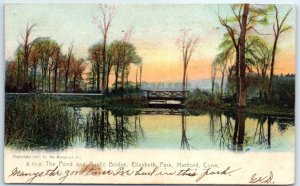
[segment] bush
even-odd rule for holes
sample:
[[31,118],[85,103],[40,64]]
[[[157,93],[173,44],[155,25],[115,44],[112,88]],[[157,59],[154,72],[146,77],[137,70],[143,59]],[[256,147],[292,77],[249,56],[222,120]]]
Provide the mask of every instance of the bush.
[[185,102],[188,107],[215,107],[219,106],[221,101],[220,100],[217,96],[213,95],[207,91],[198,89],[196,89],[192,92],[188,93],[187,97],[186,102]]

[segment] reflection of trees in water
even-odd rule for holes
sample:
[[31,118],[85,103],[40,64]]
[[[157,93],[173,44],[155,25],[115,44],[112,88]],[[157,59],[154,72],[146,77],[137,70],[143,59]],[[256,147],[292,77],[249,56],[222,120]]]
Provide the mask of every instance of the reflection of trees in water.
[[[234,114],[230,113],[224,113],[224,116],[222,113],[216,114],[210,113],[210,133],[211,141],[215,143],[219,142],[218,143],[220,149],[228,149],[233,151],[237,151],[243,150],[244,141],[245,135],[245,113],[242,109]],[[214,134],[215,132],[211,130],[217,127],[214,125],[216,125],[217,121],[219,121],[219,130],[215,131],[217,132],[217,137],[215,140]],[[232,121],[232,119],[234,122],[234,127]],[[225,122],[223,119],[225,116]]]
[[236,113],[236,117],[234,130],[234,134],[232,140],[232,151],[243,151],[245,135],[245,122],[246,118],[245,116],[246,114],[244,110],[242,109],[238,109]]
[[[213,136],[211,141],[215,142],[219,141],[219,145],[220,149],[224,149],[226,146],[229,150],[230,146],[229,148],[232,139],[233,133],[233,129],[231,120],[229,116],[225,116],[226,118],[225,124],[224,122],[223,124],[222,114],[218,115],[220,124],[220,128],[218,132],[218,135],[216,139],[215,140]],[[215,124],[214,120],[212,114],[211,115],[210,126]]]
[[215,119],[213,114],[212,113],[208,114],[210,115],[210,126],[209,124],[210,128],[209,132],[210,131],[209,133],[211,141],[212,142],[216,141],[215,140],[215,126],[214,122],[215,124]]
[[182,130],[181,145],[181,149],[184,150],[189,150],[190,148],[190,143],[189,145],[188,139],[186,133],[186,117],[184,113],[182,113],[181,118]]
[[102,149],[107,148],[117,148],[124,149],[135,145],[138,140],[143,137],[143,130],[141,126],[140,120],[140,116],[134,116],[134,122],[131,122],[129,116],[126,116],[121,113],[115,115],[111,115],[109,111],[103,108],[96,108],[91,111],[87,116],[85,128],[84,132],[86,145],[88,147],[97,147]]
[[289,118],[285,120],[277,117],[266,116],[260,115],[251,115],[249,114],[248,118],[255,119],[257,123],[256,126],[255,131],[253,136],[246,135],[245,125],[247,125],[246,120],[247,119],[245,111],[241,109],[234,112],[224,112],[223,114],[219,114],[209,113],[210,117],[209,128],[210,141],[219,144],[220,149],[227,149],[233,151],[244,151],[246,147],[250,146],[269,149],[271,148],[271,129],[274,123],[277,122],[278,130],[284,132],[288,127],[294,123]]
[[[251,142],[252,145],[258,145],[262,147],[271,148],[271,126],[275,121],[274,119],[269,116],[259,116],[259,117],[257,120],[257,124],[254,135]],[[267,123],[267,135],[265,132],[265,123]]]
[[93,110],[87,115],[86,120],[86,124],[84,128],[84,133],[86,146],[89,147],[96,147],[103,148],[107,147],[107,144],[110,144],[112,140],[112,128],[110,123],[108,119],[108,111],[107,111],[102,108],[93,108]]

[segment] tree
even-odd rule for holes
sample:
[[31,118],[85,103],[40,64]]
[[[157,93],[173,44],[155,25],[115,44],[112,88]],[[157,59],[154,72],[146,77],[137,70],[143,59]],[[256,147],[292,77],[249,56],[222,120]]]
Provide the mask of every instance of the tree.
[[178,37],[176,42],[178,46],[182,53],[183,69],[183,78],[182,85],[183,97],[185,98],[186,95],[185,94],[187,82],[187,69],[189,62],[197,44],[198,44],[199,40],[199,39],[197,36],[189,34],[188,30],[184,29],[186,30],[183,30],[179,37]]
[[214,94],[215,83],[216,73],[216,61],[215,63],[216,59],[215,58],[215,61],[211,64],[211,81],[212,85],[211,90],[212,94]]
[[140,88],[142,88],[142,68],[143,66],[141,64],[140,69],[140,74],[139,72],[140,78],[139,76],[140,84]]
[[[100,77],[100,73],[101,65],[103,66],[103,57],[102,59],[103,51],[103,45],[100,41],[89,48],[89,59],[92,63],[96,72],[96,88],[97,92],[100,92],[100,81],[101,81]],[[101,75],[104,76],[104,74]],[[103,74],[103,71],[102,72]]]
[[37,89],[36,88],[37,71],[39,62],[41,59],[42,58],[41,53],[41,49],[39,45],[39,43],[36,43],[33,48],[32,51],[31,55],[30,56],[29,62],[30,64],[30,68],[32,69],[33,77],[33,89]]
[[120,84],[120,88],[121,92],[124,92],[125,82],[125,80],[128,80],[128,76],[130,71],[130,64],[137,64],[141,62],[141,59],[136,52],[136,48],[130,43],[123,40],[121,41],[116,41],[112,43],[113,50],[114,55],[113,59],[115,68],[115,89],[117,92],[118,79],[121,78]]
[[29,87],[28,66],[29,68],[29,58],[31,51],[33,45],[36,40],[34,40],[30,42],[29,39],[32,30],[36,25],[37,24],[32,24],[30,27],[27,23],[27,25],[25,33],[25,37],[22,36],[24,41],[23,47],[24,49],[23,53],[24,59],[24,65],[23,83],[23,89],[26,93],[28,91]]
[[270,73],[270,77],[268,89],[268,97],[270,101],[270,99],[272,95],[272,84],[274,72],[275,59],[276,55],[277,45],[279,38],[280,35],[284,32],[292,28],[291,26],[287,25],[284,24],[286,20],[286,19],[292,10],[290,8],[281,21],[279,19],[279,12],[276,6],[277,5],[274,5],[275,15],[275,23],[273,24],[273,28],[274,40],[272,52],[271,66]]
[[114,82],[115,88],[116,93],[118,90],[118,81],[120,73],[121,65],[123,57],[123,48],[124,42],[122,41],[114,41],[111,45],[111,47],[110,47],[113,54],[113,59],[112,57],[114,67],[115,79],[115,84]]
[[238,106],[242,107],[246,106],[247,89],[246,72],[246,62],[245,58],[246,52],[246,46],[245,46],[247,39],[248,34],[247,33],[251,30],[258,32],[255,27],[259,24],[266,24],[267,20],[267,14],[269,10],[269,6],[259,6],[253,5],[249,6],[249,4],[238,4],[230,6],[232,11],[233,16],[228,18],[221,18],[220,14],[219,19],[221,25],[225,27],[227,32],[230,37],[234,47],[236,56],[235,63],[235,73],[236,87],[236,91]]
[[227,67],[231,65],[231,61],[234,51],[234,47],[231,42],[229,37],[225,34],[222,42],[219,46],[219,48],[221,51],[217,56],[213,63],[215,63],[215,67],[213,68],[218,68],[218,69],[221,73],[221,94],[220,92],[221,98],[223,95],[223,91],[224,83],[225,73],[230,73],[228,72],[231,67]]
[[[52,66],[51,62],[51,57],[53,53],[55,46],[57,46],[58,45],[56,41],[51,39],[47,37],[43,38],[38,38],[40,39],[36,41],[33,48],[34,48],[34,55],[37,55],[36,57],[40,58],[39,59],[39,64],[41,69],[41,73],[42,77],[41,76],[42,86],[42,90],[46,90],[47,84],[47,80],[46,82],[47,76],[47,71],[48,73],[48,91],[52,91],[50,89],[50,83],[51,83],[49,79],[51,75],[51,70]],[[34,58],[35,56],[33,56],[32,60],[34,60]]]
[[68,92],[68,81],[70,68],[70,64],[73,57],[74,58],[72,54],[74,43],[75,42],[72,42],[68,50],[67,59],[65,69],[65,92]]
[[245,4],[244,7],[241,24],[240,41],[240,84],[239,97],[239,101],[238,106],[241,107],[245,107],[246,105],[247,90],[246,77],[246,64],[245,55],[246,51],[245,46],[246,41],[247,23],[249,8],[249,4]]
[[108,90],[109,84],[109,80],[110,74],[113,64],[113,52],[110,46],[109,45],[107,52],[107,67],[106,82],[106,93],[108,93],[109,89]]
[[61,54],[60,49],[61,47],[57,45],[53,47],[53,52],[51,58],[52,58],[53,66],[54,75],[53,78],[53,92],[57,92],[57,82],[58,70],[60,66],[60,62]]
[[[103,94],[105,92],[107,92],[108,87],[106,87],[106,79],[107,58],[107,48],[106,50],[107,44],[107,40],[109,28],[111,27],[112,21],[114,18],[116,13],[116,9],[115,6],[111,6],[104,4],[99,4],[99,8],[100,16],[98,27],[100,29],[102,36],[103,41],[102,56],[103,65],[102,68],[102,73],[103,73],[101,86]],[[94,17],[94,22],[97,23],[98,21],[98,17]]]
[[247,60],[250,65],[254,67],[259,78],[260,94],[260,98],[265,99],[264,95],[267,91],[267,86],[266,88],[267,80],[267,72],[270,68],[271,57],[272,51],[271,47],[269,47],[267,42],[263,39],[260,37],[255,37],[255,41],[247,50]]
[[23,66],[24,56],[24,49],[21,44],[20,46],[19,44],[19,46],[16,51],[15,54],[16,68],[17,68],[15,76],[16,76],[16,88],[17,90],[21,90],[23,85],[21,82],[22,82],[22,78],[25,78],[22,76],[24,69],[24,64]]
[[72,62],[70,64],[70,77],[73,77],[73,91],[75,94],[76,90],[78,90],[80,86],[80,82],[82,78],[82,74],[85,69],[86,66],[84,64],[84,60],[82,59],[76,60],[78,59],[72,58],[71,60]]

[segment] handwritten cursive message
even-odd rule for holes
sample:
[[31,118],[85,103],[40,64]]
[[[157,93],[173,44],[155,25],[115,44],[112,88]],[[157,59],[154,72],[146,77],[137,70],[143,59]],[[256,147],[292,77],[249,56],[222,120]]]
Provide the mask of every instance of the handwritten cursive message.
[[69,177],[74,176],[78,177],[80,176],[84,177],[93,176],[130,176],[134,177],[143,176],[147,176],[151,177],[156,176],[182,177],[187,177],[193,179],[197,183],[206,178],[207,177],[211,177],[226,176],[230,176],[239,171],[242,168],[232,168],[229,166],[225,168],[205,168],[201,169],[193,168],[182,168],[174,170],[174,169],[170,170],[157,166],[149,168],[140,167],[136,168],[128,168],[121,166],[117,168],[107,169],[103,169],[103,167],[91,165],[83,166],[80,170],[73,170],[69,169],[65,170],[62,170],[62,167],[58,166],[50,169],[33,172],[29,172],[16,167],[11,170],[9,177],[23,177],[26,183],[31,183],[36,182],[38,178],[42,178],[51,177],[57,179],[57,183],[62,183],[66,181]]

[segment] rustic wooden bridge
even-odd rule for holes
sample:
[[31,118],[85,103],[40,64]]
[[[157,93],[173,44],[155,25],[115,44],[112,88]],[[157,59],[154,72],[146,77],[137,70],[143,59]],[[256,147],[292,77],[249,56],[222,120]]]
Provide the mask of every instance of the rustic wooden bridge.
[[159,108],[167,107],[171,107],[180,108],[184,107],[184,102],[186,98],[186,96],[185,96],[188,91],[158,91],[148,90],[144,90],[146,93],[146,99],[147,97],[149,107],[161,107]]

